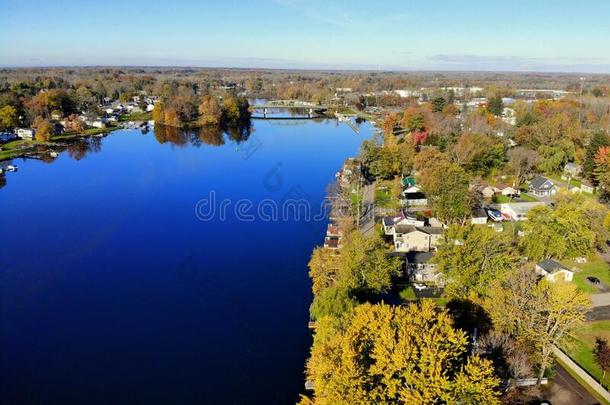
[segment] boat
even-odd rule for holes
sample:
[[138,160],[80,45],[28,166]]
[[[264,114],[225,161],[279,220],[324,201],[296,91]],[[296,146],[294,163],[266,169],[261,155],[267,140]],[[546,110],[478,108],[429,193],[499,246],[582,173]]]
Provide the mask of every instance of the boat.
[[6,171],[9,172],[15,172],[19,169],[17,168],[19,167],[11,165],[7,165],[5,168]]

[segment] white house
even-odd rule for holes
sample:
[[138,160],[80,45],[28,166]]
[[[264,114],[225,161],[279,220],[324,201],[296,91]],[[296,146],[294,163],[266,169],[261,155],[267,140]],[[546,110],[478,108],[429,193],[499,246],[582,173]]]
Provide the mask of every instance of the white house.
[[471,222],[472,224],[477,225],[485,225],[487,222],[488,217],[486,211],[481,208],[477,208],[472,211]]
[[394,217],[386,217],[388,216],[382,218],[382,224],[384,229],[384,233],[389,236],[394,235],[394,230],[396,226],[415,226],[422,227],[426,224],[423,220],[419,220],[417,217],[403,213],[401,215]]
[[22,139],[32,139],[35,135],[36,131],[32,128],[18,128],[16,131],[16,135]]
[[544,205],[544,202],[514,202],[510,203],[500,204],[500,213],[507,215],[512,219],[518,221],[522,221],[527,219],[527,215],[531,209],[537,206]]
[[551,259],[546,259],[536,264],[535,270],[536,274],[543,276],[551,281],[555,281],[561,277],[566,281],[572,281],[574,272],[561,264]]
[[108,120],[107,118],[101,117],[99,118],[86,118],[85,121],[86,125],[96,128],[104,128],[107,126]]

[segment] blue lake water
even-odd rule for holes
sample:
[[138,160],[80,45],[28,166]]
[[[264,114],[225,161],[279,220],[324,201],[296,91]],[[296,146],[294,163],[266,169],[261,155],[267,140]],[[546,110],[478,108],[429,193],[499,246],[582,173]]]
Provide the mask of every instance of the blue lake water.
[[144,134],[138,130],[121,130],[61,153],[54,162],[16,160],[20,171],[6,174],[6,184],[0,191],[0,402],[13,404],[72,403],[86,404],[161,403],[246,404],[294,404],[305,383],[303,371],[311,339],[307,324],[311,296],[306,264],[314,246],[323,243],[325,224],[292,219],[286,221],[238,220],[230,206],[222,219],[219,212],[202,222],[196,215],[197,202],[214,194],[216,201],[248,199],[255,205],[266,199],[281,202],[291,197],[307,199],[317,210],[344,159],[356,153],[362,140],[373,132],[365,122],[359,135],[337,121],[255,121],[248,139],[211,134],[196,136],[158,130]]

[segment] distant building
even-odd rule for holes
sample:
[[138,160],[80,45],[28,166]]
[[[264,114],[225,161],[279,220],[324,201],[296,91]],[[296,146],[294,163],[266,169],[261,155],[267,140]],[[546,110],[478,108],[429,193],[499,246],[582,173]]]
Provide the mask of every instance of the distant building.
[[401,98],[416,98],[421,96],[421,92],[417,90],[394,90],[394,93],[398,94]]
[[26,139],[33,139],[36,133],[35,129],[31,128],[18,128],[16,131],[16,135],[20,138],[25,140]]
[[502,117],[502,121],[512,126],[516,125],[516,114],[515,110],[511,108],[505,107],[503,110]]

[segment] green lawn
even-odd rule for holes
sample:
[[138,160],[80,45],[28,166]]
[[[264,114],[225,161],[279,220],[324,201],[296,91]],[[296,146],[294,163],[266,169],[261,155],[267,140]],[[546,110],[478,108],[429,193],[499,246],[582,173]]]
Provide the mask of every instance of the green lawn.
[[398,196],[393,196],[393,181],[381,180],[376,183],[375,192],[375,204],[382,208],[390,208],[395,209],[399,208],[399,201]]
[[412,286],[409,286],[399,292],[399,296],[405,301],[415,301],[418,299],[417,298],[414,291]]
[[564,261],[565,265],[571,268],[576,267],[579,271],[574,274],[573,282],[582,290],[588,293],[595,293],[599,290],[586,281],[586,277],[593,276],[598,278],[607,285],[610,286],[610,265],[597,257],[585,264],[577,264],[572,261]]
[[522,192],[518,198],[511,198],[507,196],[502,195],[494,196],[492,200],[493,200],[494,203],[498,203],[500,204],[512,202],[534,202],[538,201],[537,199],[530,195],[526,193]]
[[[546,177],[556,182],[567,183],[569,181],[561,179],[561,175],[557,174],[549,174],[551,175],[546,175]],[[580,187],[582,183],[581,182],[580,180],[572,178],[569,182],[570,187],[571,186]]]
[[593,350],[596,338],[599,337],[604,338],[610,341],[610,320],[596,321],[586,323],[576,334],[576,341],[572,343],[564,349],[574,361],[586,370],[599,381],[601,381],[602,385],[607,388],[610,384],[610,374],[606,372],[606,376],[602,381],[602,372],[599,368],[594,359]]

